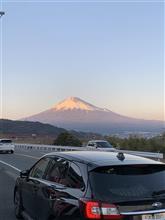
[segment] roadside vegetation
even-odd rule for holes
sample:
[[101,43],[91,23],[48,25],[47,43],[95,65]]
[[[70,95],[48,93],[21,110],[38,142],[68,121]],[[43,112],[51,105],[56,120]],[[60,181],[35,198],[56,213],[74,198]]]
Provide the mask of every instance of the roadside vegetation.
[[55,145],[66,146],[76,146],[74,147],[78,146],[80,147],[82,146],[82,142],[76,137],[71,134],[72,133],[66,132],[62,132],[64,133],[59,134],[57,138],[56,139],[53,144]]
[[[165,133],[164,133],[161,135],[156,137],[150,138],[146,138],[140,137],[137,135],[132,135],[127,138],[122,138],[115,136],[108,136],[102,137],[102,139],[106,139],[108,141],[116,148],[126,150],[141,151],[158,152],[165,153]],[[78,138],[72,134],[68,132],[64,132],[60,134],[54,142],[53,144],[55,145],[68,146],[77,146],[82,147],[80,146],[85,146],[87,142],[87,140],[83,140]]]
[[165,133],[164,133],[161,135],[156,137],[150,138],[145,138],[134,135],[131,136],[127,138],[121,138],[114,136],[106,136],[106,140],[110,142],[113,146],[121,149],[128,150],[146,151],[153,152],[160,152],[165,153]]
[[18,143],[41,144],[52,145],[52,144],[56,145],[67,146],[86,146],[87,142],[92,139],[105,139],[110,142],[113,146],[121,149],[130,150],[144,151],[155,152],[159,152],[165,153],[165,132],[161,135],[151,138],[144,138],[137,135],[132,135],[126,138],[121,138],[117,136],[112,135],[104,136],[100,134],[89,132],[81,132],[72,130],[68,132],[68,131],[62,128],[55,127],[51,125],[37,122],[17,121],[8,120],[4,119],[0,119],[0,138],[8,138],[14,140],[12,141]]

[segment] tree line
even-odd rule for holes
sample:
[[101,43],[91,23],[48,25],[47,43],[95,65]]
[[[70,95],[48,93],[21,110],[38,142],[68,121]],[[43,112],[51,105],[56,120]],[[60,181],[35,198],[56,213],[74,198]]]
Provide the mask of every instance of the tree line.
[[[109,142],[116,148],[126,150],[145,151],[154,152],[158,152],[165,153],[165,133],[162,134],[162,135],[150,138],[138,137],[140,136],[135,135],[131,135],[127,138],[122,138],[115,136],[104,136],[103,138]],[[80,146],[86,145],[86,141],[81,140],[72,134],[68,132],[64,132],[60,134],[59,135],[56,139],[53,144],[55,145],[68,146],[77,146],[82,147]]]
[[140,137],[136,135],[132,135],[127,138],[121,138],[114,136],[106,136],[106,140],[110,142],[113,146],[124,150],[134,150],[141,151],[158,152],[165,153],[165,133],[162,134],[162,135],[150,138],[148,138]]

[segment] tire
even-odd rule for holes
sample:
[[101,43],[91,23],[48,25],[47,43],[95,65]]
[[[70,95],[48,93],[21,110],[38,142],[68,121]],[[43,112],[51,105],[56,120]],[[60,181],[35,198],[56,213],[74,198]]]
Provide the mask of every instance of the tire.
[[60,220],[60,218],[58,217],[56,217],[52,215],[50,216],[49,217],[47,220]]
[[12,150],[9,152],[12,154],[15,152]]
[[18,189],[16,189],[14,197],[14,207],[15,215],[17,219],[22,219],[22,202],[20,192],[19,193]]

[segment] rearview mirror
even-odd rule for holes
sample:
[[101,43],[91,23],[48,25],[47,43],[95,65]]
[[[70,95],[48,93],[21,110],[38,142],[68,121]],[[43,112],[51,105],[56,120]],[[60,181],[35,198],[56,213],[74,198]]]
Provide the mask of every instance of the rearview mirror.
[[28,177],[29,173],[29,170],[24,170],[20,172],[20,176],[21,178],[25,178]]

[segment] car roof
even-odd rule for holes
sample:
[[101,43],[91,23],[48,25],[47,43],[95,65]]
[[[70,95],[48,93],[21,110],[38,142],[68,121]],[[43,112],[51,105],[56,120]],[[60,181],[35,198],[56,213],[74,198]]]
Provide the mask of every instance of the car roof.
[[108,142],[105,140],[90,140],[92,141],[88,141],[91,142]]
[[0,139],[0,141],[12,141],[12,139]]
[[3,140],[10,140],[12,139],[4,138],[2,139],[0,139],[0,141]]
[[91,169],[93,169],[100,166],[105,166],[124,165],[129,165],[148,164],[165,164],[160,162],[149,159],[142,157],[132,155],[128,154],[124,154],[125,158],[124,160],[119,159],[118,154],[118,152],[110,152],[92,151],[67,151],[63,152],[53,152],[45,155],[54,156],[59,156],[72,161],[84,163],[90,165]]

